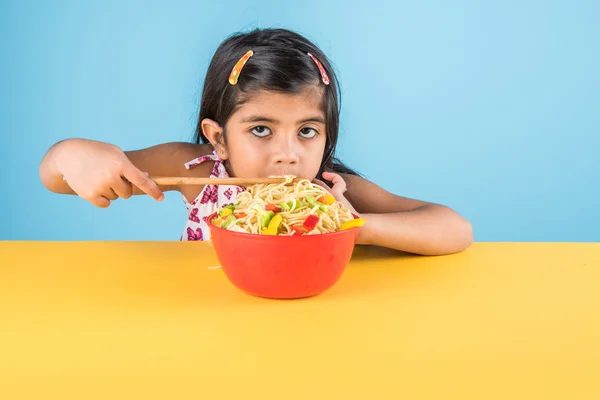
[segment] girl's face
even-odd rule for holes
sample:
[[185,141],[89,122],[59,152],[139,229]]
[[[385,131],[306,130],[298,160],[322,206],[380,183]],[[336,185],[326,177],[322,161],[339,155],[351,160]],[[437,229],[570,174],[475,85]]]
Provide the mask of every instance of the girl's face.
[[228,161],[227,167],[231,176],[240,177],[261,177],[291,175],[312,180],[317,176],[323,157],[326,142],[325,115],[321,109],[322,93],[320,88],[313,88],[293,95],[264,91],[254,95],[231,115],[225,127],[226,145],[222,137],[223,132],[219,125],[209,120],[203,123],[204,132],[214,145],[219,156]]

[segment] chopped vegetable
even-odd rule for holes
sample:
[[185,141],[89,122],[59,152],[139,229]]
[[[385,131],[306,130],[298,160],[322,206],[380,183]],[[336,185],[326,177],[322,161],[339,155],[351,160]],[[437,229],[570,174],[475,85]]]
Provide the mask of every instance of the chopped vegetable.
[[302,235],[307,232],[306,231],[305,228],[301,225],[293,225],[295,226],[291,226],[292,232],[293,230],[293,235]]
[[296,199],[291,200],[288,204],[290,207],[290,211],[294,211],[297,207],[298,209],[298,203],[300,203],[296,201]]
[[314,197],[310,195],[309,195],[305,197],[306,201],[308,202],[311,207],[318,207],[319,205]]
[[293,211],[297,208],[298,208],[296,204],[297,204],[295,198],[294,200],[287,202],[283,202],[279,204],[279,208],[280,207],[282,211]]
[[228,215],[226,219],[223,222],[220,227],[225,229],[229,227],[230,225],[236,221],[236,220],[235,216],[231,215]]
[[282,209],[274,204],[266,204],[265,206],[265,210],[267,211],[271,211],[277,213],[281,212]]
[[278,231],[278,229],[282,221],[282,217],[281,214],[276,214],[270,221],[267,228],[263,231],[264,234],[269,235],[277,235]]
[[366,222],[365,219],[359,218],[358,219],[354,219],[346,222],[342,224],[339,230],[341,231],[361,226]]
[[235,213],[234,215],[236,218],[237,219],[243,218],[247,216],[247,214],[243,212],[239,212],[241,213]]
[[314,215],[309,215],[306,219],[303,224],[303,227],[308,231],[312,231],[316,226],[320,220],[320,218]]
[[261,224],[262,228],[267,228],[271,220],[275,214],[273,211],[267,211],[262,217]]
[[219,217],[220,218],[217,218],[212,220],[212,224],[218,227],[220,227],[223,222],[223,219]]
[[335,203],[336,202],[335,198],[331,195],[327,195],[325,196],[321,196],[316,200],[319,202],[326,205],[331,205]]
[[[307,201],[311,207],[318,207],[321,211],[325,213],[327,212],[329,207],[325,204],[316,199],[312,196],[308,195],[310,196],[305,196]],[[320,199],[324,198],[323,197],[322,195],[319,199]],[[334,201],[335,203],[335,198]]]
[[219,213],[219,217],[225,217],[231,215],[233,212],[232,208],[230,208],[226,207],[228,208],[223,208]]

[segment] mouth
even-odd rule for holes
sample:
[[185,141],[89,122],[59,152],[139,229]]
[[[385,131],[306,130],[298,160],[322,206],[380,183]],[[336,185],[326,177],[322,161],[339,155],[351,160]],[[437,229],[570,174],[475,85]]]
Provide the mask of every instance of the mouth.
[[294,171],[283,168],[279,169],[277,169],[273,171],[269,171],[272,172],[266,176],[272,177],[273,176],[281,177],[279,176],[292,176],[301,178],[301,177],[298,171]]

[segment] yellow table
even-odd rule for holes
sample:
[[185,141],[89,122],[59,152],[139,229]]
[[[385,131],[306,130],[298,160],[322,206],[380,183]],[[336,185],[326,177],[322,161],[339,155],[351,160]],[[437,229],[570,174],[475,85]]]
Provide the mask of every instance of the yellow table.
[[324,294],[310,299],[286,301],[260,299],[245,294],[230,285],[222,271],[208,268],[219,264],[209,244],[116,242],[76,243],[0,242],[0,399],[29,398],[110,399],[114,397],[180,399],[467,399],[600,399],[600,244],[476,244],[464,253],[442,257],[416,257],[376,248],[357,247],[352,262],[337,286]]

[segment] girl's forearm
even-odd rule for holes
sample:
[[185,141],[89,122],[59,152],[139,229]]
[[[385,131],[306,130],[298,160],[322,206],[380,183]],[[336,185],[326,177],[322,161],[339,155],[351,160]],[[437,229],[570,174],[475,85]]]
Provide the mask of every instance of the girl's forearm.
[[473,234],[471,224],[454,211],[446,207],[438,205],[427,205],[414,210],[399,213],[381,214],[364,214],[360,216],[367,221],[360,229],[357,243],[381,246],[412,253],[424,255],[442,255],[456,253],[466,249],[473,243]]

